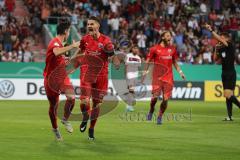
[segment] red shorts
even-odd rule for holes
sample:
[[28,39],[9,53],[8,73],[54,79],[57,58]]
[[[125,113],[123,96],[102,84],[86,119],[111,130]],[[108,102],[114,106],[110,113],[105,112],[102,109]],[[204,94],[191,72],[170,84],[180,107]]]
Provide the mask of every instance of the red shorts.
[[65,91],[69,89],[73,90],[74,89],[69,77],[67,77],[63,80],[59,81],[52,81],[52,80],[50,81],[46,78],[44,78],[44,85],[47,97],[58,97],[61,93],[65,93]]
[[163,95],[163,97],[165,100],[170,98],[172,94],[173,84],[173,80],[169,81],[160,80],[156,79],[153,79],[152,82],[152,93],[154,96],[158,96]]
[[80,86],[81,93],[80,97],[81,101],[83,99],[90,98],[92,97],[93,99],[102,100],[107,93],[108,87],[108,75],[104,75],[106,76],[99,76],[97,77],[95,82],[92,82],[94,83],[84,81],[82,77],[81,79]]

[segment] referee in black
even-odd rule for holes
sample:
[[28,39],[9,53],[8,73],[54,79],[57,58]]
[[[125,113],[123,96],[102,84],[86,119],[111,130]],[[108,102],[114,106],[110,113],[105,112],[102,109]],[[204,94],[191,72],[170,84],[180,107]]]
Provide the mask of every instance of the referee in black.
[[236,72],[234,64],[235,60],[235,49],[231,41],[231,38],[228,33],[222,33],[219,35],[214,31],[213,31],[211,26],[207,24],[205,26],[206,30],[207,29],[211,32],[214,38],[219,42],[217,48],[217,53],[218,51],[217,58],[218,56],[221,60],[222,64],[222,76],[221,74],[224,91],[224,97],[226,98],[226,102],[228,117],[227,117],[223,120],[228,121],[232,121],[232,105],[233,103],[240,108],[240,103],[236,97],[234,95],[234,91],[236,84]]

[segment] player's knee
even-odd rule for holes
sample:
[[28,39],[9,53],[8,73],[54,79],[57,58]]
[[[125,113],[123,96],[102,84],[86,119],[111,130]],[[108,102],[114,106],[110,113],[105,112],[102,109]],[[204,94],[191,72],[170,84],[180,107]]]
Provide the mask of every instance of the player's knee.
[[224,97],[228,99],[230,99],[231,96],[233,96],[229,93],[224,93]]
[[73,95],[69,95],[71,96],[67,96],[67,100],[75,101],[75,96]]
[[81,99],[81,103],[86,105],[87,104],[91,103],[90,102],[90,99],[88,98],[83,98],[85,99]]
[[104,100],[100,99],[93,99],[93,103],[97,105],[102,104],[102,101]]
[[224,91],[224,97],[228,99],[233,95],[233,92],[231,91]]
[[168,103],[168,99],[163,99],[162,104],[166,106]]

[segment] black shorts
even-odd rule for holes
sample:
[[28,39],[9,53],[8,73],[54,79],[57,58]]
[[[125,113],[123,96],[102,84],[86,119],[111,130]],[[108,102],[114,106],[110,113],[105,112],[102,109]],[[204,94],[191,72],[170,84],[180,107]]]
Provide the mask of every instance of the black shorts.
[[234,90],[236,85],[236,72],[234,71],[230,71],[232,72],[222,72],[222,81],[224,90],[227,89]]

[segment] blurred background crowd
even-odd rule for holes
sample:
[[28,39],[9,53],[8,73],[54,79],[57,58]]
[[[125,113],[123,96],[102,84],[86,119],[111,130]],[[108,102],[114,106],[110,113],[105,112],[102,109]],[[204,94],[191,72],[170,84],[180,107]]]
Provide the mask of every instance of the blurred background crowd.
[[[28,62],[35,61],[41,61],[45,59],[35,58],[36,54],[41,54],[34,51],[38,49],[41,52],[45,52],[44,47],[42,30],[43,24],[55,24],[59,22],[57,17],[70,18],[71,22],[77,29],[80,35],[86,34],[86,25],[87,17],[91,16],[96,16],[100,17],[101,23],[101,32],[110,36],[115,43],[119,43],[119,37],[126,37],[139,47],[141,57],[145,58],[148,53],[148,49],[153,45],[159,41],[160,34],[165,30],[170,30],[174,38],[174,42],[177,48],[180,62],[184,63],[199,64],[215,64],[213,57],[214,46],[216,42],[212,37],[211,33],[204,29],[203,25],[207,23],[211,24],[216,32],[230,32],[235,47],[236,63],[240,64],[240,0],[0,0],[0,61]],[[24,12],[24,18],[18,17],[19,14]]]

